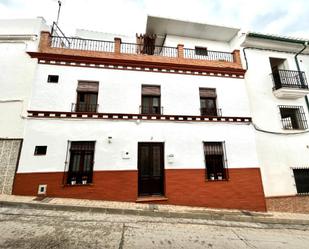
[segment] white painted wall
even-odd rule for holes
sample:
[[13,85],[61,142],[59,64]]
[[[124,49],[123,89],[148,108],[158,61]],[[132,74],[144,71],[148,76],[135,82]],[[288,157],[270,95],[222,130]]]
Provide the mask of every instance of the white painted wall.
[[232,48],[231,48],[229,43],[228,42],[224,42],[208,40],[194,38],[177,36],[171,35],[167,35],[164,44],[164,46],[175,47],[179,44],[183,44],[185,48],[189,48],[194,49],[196,45],[197,46],[206,47],[210,50],[226,52],[232,52]]
[[40,31],[47,28],[47,26],[41,18],[35,19],[3,20],[0,20],[0,66],[1,70],[0,79],[0,137],[7,138],[21,138],[23,134],[24,119],[21,117],[26,115],[26,111],[28,107],[28,102],[31,92],[31,87],[36,67],[36,60],[31,59],[29,55],[25,52],[30,51],[36,51],[39,41],[39,35]]
[[[71,104],[76,102],[76,91],[78,80],[84,80],[99,81],[99,95],[98,100],[99,108],[99,112],[114,113],[139,113],[139,107],[141,104],[141,88],[142,84],[161,85],[161,103],[164,108],[164,114],[178,115],[200,115],[199,87],[212,87],[217,89],[217,94],[218,108],[222,108],[222,112],[224,116],[250,116],[248,101],[244,80],[242,79],[187,75],[131,71],[104,69],[73,67],[50,65],[45,65],[39,64],[34,83],[31,104],[29,109],[34,110],[57,111],[71,111]],[[59,75],[59,84],[47,83],[47,78],[49,74],[55,74]]]
[[[292,167],[309,167],[309,150],[307,147],[309,144],[309,133],[294,135],[287,134],[298,131],[288,131],[282,129],[281,118],[278,105],[290,105],[303,106],[306,116],[307,122],[309,119],[308,110],[306,106],[304,98],[294,99],[279,99],[274,96],[272,90],[273,84],[271,76],[271,70],[269,57],[282,58],[287,58],[288,70],[297,70],[294,58],[294,54],[277,52],[247,49],[246,52],[249,66],[245,77],[252,113],[253,121],[259,128],[269,131],[283,133],[282,135],[277,135],[256,131],[257,152],[262,174],[265,196],[278,196],[293,195],[297,193],[293,174]],[[300,63],[301,69],[305,71],[308,77],[309,71],[309,56],[302,56],[298,57],[304,62]]]
[[[96,140],[95,157],[95,161],[94,170],[120,170],[137,169],[137,146],[138,142],[165,142],[165,168],[173,169],[190,168],[205,168],[203,148],[202,141],[225,141],[229,168],[243,168],[258,167],[254,137],[254,131],[250,125],[242,124],[214,123],[206,123],[190,122],[186,123],[151,121],[142,121],[138,124],[136,121],[90,120],[29,119],[27,123],[24,143],[19,166],[18,172],[63,172],[66,158],[67,144],[67,140],[79,141],[83,140],[87,141]],[[47,145],[47,156],[34,156],[34,150],[36,145]],[[167,162],[167,155],[174,154],[175,158],[174,162],[171,164]],[[130,154],[130,159],[122,159],[121,153],[127,150]],[[112,136],[112,143],[108,143],[108,136]]]

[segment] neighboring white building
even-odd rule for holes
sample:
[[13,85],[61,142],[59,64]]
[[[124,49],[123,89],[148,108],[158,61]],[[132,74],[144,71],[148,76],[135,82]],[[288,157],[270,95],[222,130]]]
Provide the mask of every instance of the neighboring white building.
[[35,19],[0,20],[0,67],[1,71],[0,78],[0,165],[0,193],[10,194],[12,190],[12,186],[22,142],[24,131],[25,120],[27,112],[33,79],[37,65],[25,51],[37,51],[40,37],[40,32],[47,29],[44,19],[38,18]]
[[[256,138],[258,157],[261,168],[264,188],[268,210],[304,212],[309,212],[309,201],[308,196],[303,196],[309,192],[309,159],[308,102],[305,98],[309,92],[307,78],[309,71],[309,48],[306,48],[307,40],[303,40],[253,33],[248,33],[243,37],[244,59],[244,64],[247,64],[246,81],[254,125],[256,129]],[[299,65],[298,69],[296,59]]]
[[106,34],[80,31],[75,38],[51,37],[49,32],[42,32],[38,52],[27,51],[36,67],[24,136],[24,141],[18,169],[16,174],[13,193],[23,195],[43,194],[51,196],[127,201],[135,201],[224,208],[235,208],[262,211],[266,210],[263,188],[256,151],[255,132],[252,125],[243,67],[240,60],[240,53],[234,45],[239,29],[153,17],[148,17],[146,35],[138,35],[135,42],[126,38],[103,41],[96,39]]

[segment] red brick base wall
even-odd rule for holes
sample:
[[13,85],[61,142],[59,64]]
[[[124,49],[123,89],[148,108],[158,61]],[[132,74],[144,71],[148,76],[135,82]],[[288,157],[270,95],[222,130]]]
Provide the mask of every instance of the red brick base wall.
[[[258,211],[266,211],[266,207],[260,172],[259,168],[245,169],[229,169],[229,181],[205,181],[205,169],[169,169],[165,170],[165,194],[168,200],[159,203],[218,208],[240,209]],[[138,172],[134,170],[130,171],[98,171],[94,172],[93,184],[82,186],[63,186],[63,173],[17,173],[15,179],[13,194],[18,195],[37,195],[38,187],[39,184],[47,184],[47,196],[56,197],[62,197],[79,198],[103,200],[128,201],[133,202],[137,199],[137,192]]]
[[266,198],[267,210],[270,211],[284,212],[301,213],[309,213],[309,196],[284,196],[282,197],[268,197]]

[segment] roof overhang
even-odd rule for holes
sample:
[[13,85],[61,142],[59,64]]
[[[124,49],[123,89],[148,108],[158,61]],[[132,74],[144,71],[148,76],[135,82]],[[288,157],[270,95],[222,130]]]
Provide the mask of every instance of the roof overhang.
[[[250,33],[247,33],[245,38],[241,45],[243,47],[258,48],[263,49],[278,50],[288,52],[295,53],[299,52],[303,47],[304,49],[304,44],[309,41],[307,40],[294,38],[272,35],[263,34],[248,32]],[[305,54],[309,54],[309,47],[302,53]]]
[[225,42],[229,42],[236,36],[240,29],[236,28],[226,27],[201,23],[165,18],[153,16],[148,16],[147,20],[146,33],[148,34],[167,35],[171,35],[187,37],[210,40]]

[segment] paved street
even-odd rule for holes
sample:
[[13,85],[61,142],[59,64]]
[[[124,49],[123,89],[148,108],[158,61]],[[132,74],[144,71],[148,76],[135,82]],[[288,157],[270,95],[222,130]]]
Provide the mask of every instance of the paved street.
[[53,248],[63,248],[67,249],[74,248],[155,248],[234,248],[290,248],[309,248],[309,226],[289,226],[231,222],[223,221],[213,221],[148,217],[80,212],[54,211],[31,209],[7,208],[2,207],[0,211],[0,248],[42,248],[46,249]]

